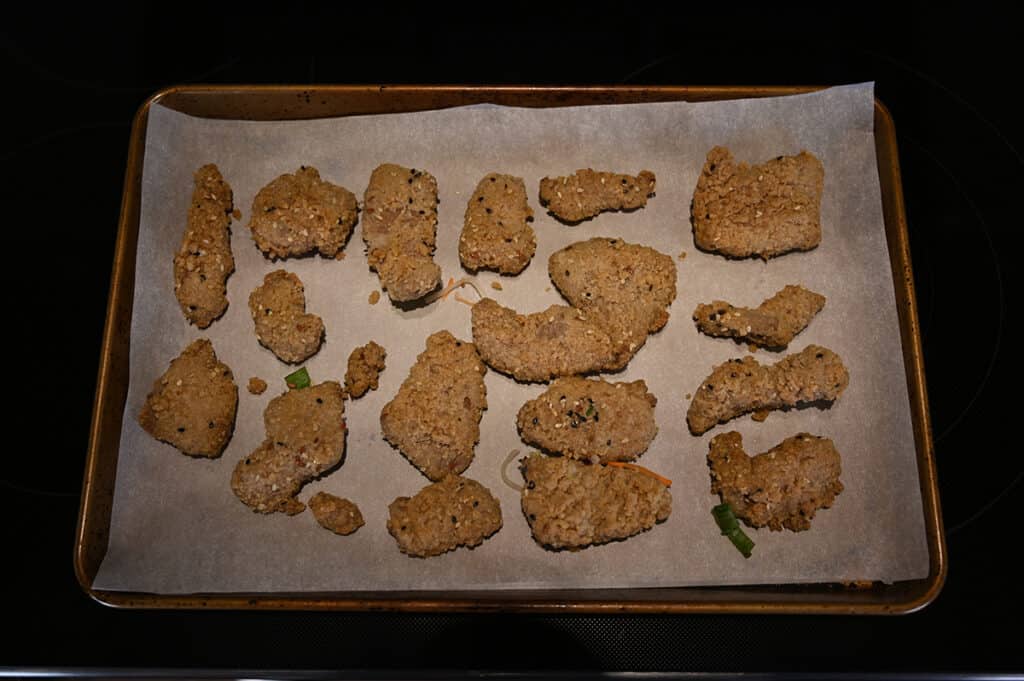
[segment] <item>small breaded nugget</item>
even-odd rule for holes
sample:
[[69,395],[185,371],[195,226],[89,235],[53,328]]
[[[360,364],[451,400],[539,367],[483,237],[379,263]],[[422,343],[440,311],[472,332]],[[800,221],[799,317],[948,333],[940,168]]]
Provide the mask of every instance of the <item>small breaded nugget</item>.
[[491,172],[481,180],[467,205],[462,233],[459,242],[459,256],[463,267],[472,272],[482,269],[492,270],[505,274],[518,274],[528,265],[536,250],[536,241],[534,230],[526,223],[533,219],[533,213],[528,204],[525,186],[521,178]]
[[612,340],[603,328],[584,313],[571,307],[556,305],[537,313],[521,315],[489,298],[484,298],[473,305],[471,316],[474,342],[481,356],[488,365],[521,381],[532,382],[545,382],[554,377],[620,369],[628,360],[628,356],[623,357],[616,353]]
[[629,358],[645,343],[648,334],[660,330],[667,322],[669,315],[667,310],[676,296],[676,266],[671,257],[649,247],[625,242],[617,238],[596,237],[588,240],[574,243],[552,254],[549,259],[548,270],[554,284],[571,305],[583,311],[596,322],[604,326],[615,343],[617,352]]
[[254,395],[261,395],[268,387],[267,382],[258,377],[251,377],[248,382],[247,388],[250,393]]
[[691,214],[695,243],[699,249],[735,258],[758,257],[766,259],[794,251],[806,251],[815,248],[821,241],[820,206],[824,177],[824,167],[816,157],[805,151],[795,156],[780,156],[763,164],[750,166],[745,163],[736,164],[729,149],[716,147],[709,152],[694,193]]
[[566,223],[576,223],[595,216],[603,211],[632,210],[645,206],[648,198],[654,194],[656,179],[654,173],[646,170],[640,172],[638,176],[596,171],[589,169],[579,169],[571,176],[553,178],[545,177],[540,182],[540,201],[555,216]]
[[377,390],[379,374],[385,369],[386,350],[372,340],[368,344],[355,348],[350,355],[347,362],[347,370],[345,376],[345,389],[348,395],[353,398],[359,398],[369,390]]
[[486,487],[473,480],[452,474],[441,481],[428,485],[413,497],[399,497],[389,505],[388,531],[396,540],[401,551],[415,557],[437,556],[462,546],[474,548],[502,528],[502,516],[499,502]]
[[815,345],[810,345],[800,352],[789,355],[773,365],[763,367],[751,356],[731,360],[715,367],[696,392],[687,413],[687,421],[692,434],[702,434],[718,424],[752,411],[782,409],[815,402],[831,402],[837,399],[848,385],[849,375],[840,357],[829,349]]
[[366,523],[357,505],[351,501],[326,492],[319,492],[309,499],[308,504],[316,520],[322,527],[340,535],[349,535],[353,533]]
[[188,456],[216,458],[222,453],[233,433],[238,401],[238,389],[229,366],[219,361],[209,340],[201,339],[193,342],[176,358],[172,360],[168,369],[153,385],[140,412],[138,420],[143,429],[158,440],[169,443]]
[[535,453],[523,459],[520,469],[526,482],[521,495],[522,509],[529,523],[534,539],[543,546],[555,549],[576,549],[630,537],[648,529],[668,518],[671,512],[671,495],[667,487],[653,477],[630,469],[585,463],[562,457],[550,457]]
[[384,164],[374,169],[365,193],[362,232],[367,248],[367,256],[370,268],[378,273],[382,287],[386,289],[392,301],[400,302],[416,300],[435,289],[441,281],[441,270],[433,260],[436,238],[438,192],[435,178],[426,171],[405,168],[394,164]]
[[306,312],[306,303],[303,284],[295,274],[280,269],[266,275],[263,284],[250,293],[249,306],[255,325],[256,336],[262,346],[269,348],[282,362],[299,363],[315,354],[320,348],[324,333],[324,324],[320,317]]
[[741,435],[737,432],[728,432],[714,437],[710,442],[708,458],[711,471],[711,493],[719,495],[722,501],[729,504],[736,516],[752,527],[767,527],[778,532],[784,527],[794,531],[808,530],[817,509],[830,507],[843,488],[839,478],[841,471],[840,456],[831,440],[805,433],[788,438],[767,452],[751,457],[743,451]]
[[264,413],[264,421],[267,437],[257,449],[239,461],[233,472],[231,486],[236,496],[256,513],[282,512],[292,515],[302,512],[306,506],[296,498],[303,485],[340,464],[344,456],[346,427],[344,419],[344,399],[341,386],[335,381],[328,381],[308,388],[292,389],[270,401]]
[[716,300],[709,304],[700,304],[694,311],[693,318],[699,330],[710,336],[735,338],[740,341],[771,349],[784,349],[810,322],[826,303],[826,297],[799,286],[788,285],[753,309],[733,306],[727,302]]
[[473,460],[475,446],[480,434],[479,423],[487,406],[484,376],[486,369],[473,344],[459,340],[447,331],[439,331],[427,338],[425,351],[419,355],[394,399],[382,409],[380,420],[383,433],[388,442],[395,446],[430,480],[437,481],[448,475],[462,473]]
[[318,252],[325,257],[334,258],[341,252],[358,218],[357,202],[354,194],[345,188],[322,180],[317,169],[303,165],[296,173],[279,176],[258,192],[254,200],[249,225],[258,248],[267,258],[286,258]]
[[658,431],[653,414],[658,400],[649,392],[643,380],[626,383],[610,383],[603,380],[568,377],[555,380],[548,389],[537,398],[526,403],[518,412],[517,425],[523,441],[547,451],[593,462],[632,461],[646,451]]
[[174,259],[174,288],[176,297],[187,320],[203,330],[224,313],[228,305],[226,294],[226,281],[235,268],[230,241],[230,225],[233,206],[233,196],[231,188],[223,179],[216,165],[208,164],[198,169],[194,176],[194,188],[185,231],[179,250]]

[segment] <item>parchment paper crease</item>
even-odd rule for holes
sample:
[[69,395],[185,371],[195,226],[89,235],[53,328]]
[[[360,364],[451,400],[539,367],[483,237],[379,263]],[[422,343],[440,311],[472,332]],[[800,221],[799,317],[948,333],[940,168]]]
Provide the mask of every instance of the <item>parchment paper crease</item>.
[[[882,216],[873,134],[873,86],[862,83],[799,96],[698,104],[676,103],[536,109],[483,106],[428,112],[293,122],[204,121],[156,105],[149,111],[131,341],[131,380],[123,423],[109,548],[94,587],[161,593],[649,586],[815,582],[861,579],[895,581],[927,576],[928,559],[900,337]],[[379,435],[379,410],[393,397],[430,332],[444,328],[469,341],[470,309],[452,298],[411,312],[366,300],[379,281],[368,269],[358,226],[340,262],[316,257],[270,263],[257,251],[246,226],[253,196],[270,179],[308,164],[361,197],[371,171],[382,161],[430,170],[439,181],[440,196],[437,258],[445,281],[465,275],[458,264],[457,241],[467,201],[479,179],[492,170],[524,177],[536,215],[537,255],[522,276],[500,278],[504,291],[491,290],[492,273],[477,278],[489,296],[526,313],[561,301],[545,273],[549,254],[574,241],[601,235],[649,245],[677,259],[679,292],[668,323],[614,380],[645,379],[657,399],[659,435],[639,462],[674,480],[671,519],[628,541],[572,552],[548,552],[532,541],[515,492],[500,482],[500,463],[513,448],[527,452],[513,423],[518,407],[544,390],[542,385],[520,385],[491,370],[486,377],[489,404],[474,462],[467,472],[500,497],[505,527],[480,547],[425,560],[405,557],[385,529],[388,504],[398,496],[413,494],[429,482]],[[342,379],[350,349],[374,339],[389,352],[379,390],[345,406],[350,430],[345,464],[330,476],[306,486],[301,500],[322,489],[350,498],[361,507],[367,525],[350,537],[336,537],[316,525],[311,514],[257,516],[235,498],[228,486],[233,466],[263,440],[262,413],[267,402],[285,389],[283,377],[292,370],[256,343],[246,297],[266,273],[281,266],[305,281],[309,309],[326,320],[327,344],[306,364],[315,381]],[[719,299],[752,306],[791,282],[827,295],[827,307],[789,347],[792,352],[816,342],[839,352],[850,370],[850,387],[833,408],[774,412],[763,425],[744,417],[696,438],[685,427],[687,399],[715,364],[746,353],[735,342],[698,335],[690,316],[697,303]],[[738,159],[756,162],[806,149],[820,157],[826,170],[820,248],[768,261],[733,262],[695,250],[687,210],[706,152],[717,143],[731,148]],[[764,451],[800,430],[832,438],[842,455],[843,494],[802,533],[747,530],[758,546],[746,561],[714,526],[706,455],[709,438],[728,429],[740,430],[749,453]],[[241,386],[236,434],[221,459],[191,460],[143,433],[135,418],[153,381],[192,339],[208,337]],[[228,282],[229,310],[204,333],[186,324],[173,296],[172,259],[183,231],[195,168],[215,162],[231,185],[243,218],[233,225],[232,244],[238,269]],[[555,221],[536,202],[539,179],[586,167],[634,173],[646,168],[657,174],[657,193],[646,208],[629,214],[607,214],[572,228]],[[272,386],[263,396],[251,396],[244,387],[250,376],[261,376]],[[782,355],[759,351],[758,361],[774,362]]]

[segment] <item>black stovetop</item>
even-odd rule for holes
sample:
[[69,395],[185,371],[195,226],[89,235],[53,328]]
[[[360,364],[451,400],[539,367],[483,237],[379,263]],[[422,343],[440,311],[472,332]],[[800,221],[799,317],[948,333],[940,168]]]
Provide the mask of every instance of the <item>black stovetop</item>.
[[[84,9],[59,14],[43,6],[17,10],[0,25],[0,73],[7,91],[0,143],[8,247],[3,276],[9,302],[5,318],[11,439],[0,472],[0,490],[10,512],[2,533],[7,632],[0,638],[0,666],[234,668],[714,671],[853,670],[865,671],[1024,670],[1018,616],[1024,597],[1015,551],[1020,544],[1012,509],[1024,501],[1024,462],[1010,426],[1014,409],[1008,314],[1016,281],[1011,236],[1021,225],[1024,167],[1022,130],[1010,98],[1020,82],[1016,17],[979,13],[972,7],[900,11],[879,7],[822,18],[818,7],[689,9],[678,19],[646,7],[612,4],[565,5],[497,14],[468,9],[439,18],[437,6],[369,15],[365,9],[328,10],[297,4],[273,17],[247,8],[176,7],[106,16]],[[94,603],[79,590],[72,570],[72,548],[130,125],[135,110],[154,90],[176,83],[353,83],[834,84],[873,80],[897,127],[949,553],[949,579],[937,600],[920,613],[896,618],[705,616],[511,616],[115,611]],[[445,31],[427,28],[440,18],[450,20]]]

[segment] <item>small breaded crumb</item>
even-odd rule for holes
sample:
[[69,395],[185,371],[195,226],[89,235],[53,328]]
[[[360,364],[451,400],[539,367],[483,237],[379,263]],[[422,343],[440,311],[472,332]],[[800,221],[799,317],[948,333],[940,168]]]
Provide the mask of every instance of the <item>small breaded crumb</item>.
[[334,257],[335,260],[341,260],[345,259],[345,252],[343,251],[339,251]]
[[490,285],[492,289],[500,291],[503,290],[501,283],[497,281],[493,281]]
[[241,219],[242,215],[241,211],[237,208],[233,208],[235,209],[232,212],[232,217],[237,221]]
[[763,409],[754,412],[751,417],[755,421],[760,422],[764,422],[768,418],[770,411],[769,409]]
[[377,290],[375,290],[369,294],[368,301],[370,305],[375,305],[379,302],[380,298],[380,292]]
[[681,251],[677,257],[681,261],[685,260],[687,253],[686,251]]
[[267,382],[258,377],[251,377],[248,382],[247,388],[250,393],[254,395],[259,395],[265,392],[268,386]]
[[322,527],[338,535],[349,535],[353,533],[365,524],[364,519],[358,506],[350,500],[325,492],[319,492],[309,500],[308,504],[318,524]]

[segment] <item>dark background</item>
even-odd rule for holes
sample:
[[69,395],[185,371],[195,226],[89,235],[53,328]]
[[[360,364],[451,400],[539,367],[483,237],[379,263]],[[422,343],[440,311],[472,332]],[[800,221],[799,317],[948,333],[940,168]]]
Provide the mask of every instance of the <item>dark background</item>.
[[[38,4],[7,10],[0,28],[0,82],[4,88],[0,142],[3,202],[6,388],[8,445],[0,472],[0,491],[9,515],[0,532],[4,610],[10,625],[0,639],[0,665],[235,667],[350,669],[578,669],[687,671],[792,670],[921,671],[1024,671],[1018,615],[1024,596],[1016,554],[1021,543],[1014,510],[1024,499],[1019,437],[1008,427],[1016,404],[1007,348],[1010,301],[1017,280],[1011,236],[1022,227],[1024,165],[1020,118],[1014,101],[1022,81],[1020,19],[974,3],[940,7],[867,5],[857,11],[826,10],[826,4],[693,6],[634,3],[469,6],[446,12],[441,5],[389,6],[375,16],[366,8],[295,3],[272,14],[251,7],[177,6],[162,11],[137,7],[106,13]],[[919,613],[898,618],[371,615],[317,613],[117,612],[94,603],[77,587],[72,568],[72,547],[130,127],[134,111],[151,93],[167,85],[192,83],[837,84],[876,80],[878,97],[892,110],[899,140],[950,559],[949,580],[936,602]]]

